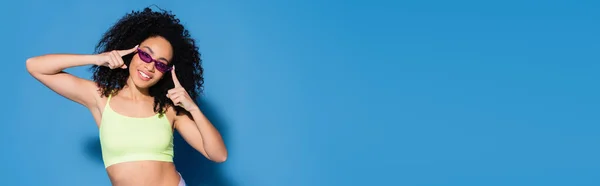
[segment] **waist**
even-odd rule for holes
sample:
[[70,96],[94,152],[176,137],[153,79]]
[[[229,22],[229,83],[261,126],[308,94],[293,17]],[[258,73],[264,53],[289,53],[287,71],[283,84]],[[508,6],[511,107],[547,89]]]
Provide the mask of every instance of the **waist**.
[[173,158],[172,156],[168,154],[154,153],[133,153],[125,155],[113,155],[109,157],[109,156],[103,153],[103,157],[105,165],[105,169],[115,165],[120,164],[136,162],[153,161],[157,161],[171,163],[173,162]]
[[111,166],[106,169],[108,175],[113,186],[136,186],[140,185],[149,186],[177,186],[181,180],[180,174],[176,170],[174,165],[172,162],[152,161],[137,161],[135,162],[128,162],[116,164]]

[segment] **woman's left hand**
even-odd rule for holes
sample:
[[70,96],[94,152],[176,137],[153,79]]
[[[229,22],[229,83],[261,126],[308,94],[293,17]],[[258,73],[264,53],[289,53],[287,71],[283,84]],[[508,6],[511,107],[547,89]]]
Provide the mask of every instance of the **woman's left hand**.
[[198,109],[198,107],[193,100],[182,86],[178,80],[175,73],[175,67],[173,67],[171,71],[171,75],[175,86],[173,89],[168,90],[167,97],[171,99],[174,104],[183,108],[188,111],[188,112],[193,110]]

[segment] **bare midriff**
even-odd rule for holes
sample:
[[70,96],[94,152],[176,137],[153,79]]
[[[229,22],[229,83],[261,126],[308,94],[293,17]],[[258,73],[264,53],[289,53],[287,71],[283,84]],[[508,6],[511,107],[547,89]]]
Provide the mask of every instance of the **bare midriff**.
[[113,186],[178,186],[180,180],[180,176],[172,162],[150,161],[137,161],[133,162],[127,162],[115,164],[108,167],[106,169],[108,176]]

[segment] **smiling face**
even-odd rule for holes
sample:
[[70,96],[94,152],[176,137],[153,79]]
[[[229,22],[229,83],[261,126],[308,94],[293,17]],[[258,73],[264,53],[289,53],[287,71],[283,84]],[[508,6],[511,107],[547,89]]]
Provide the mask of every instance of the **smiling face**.
[[129,66],[130,77],[137,88],[148,88],[156,84],[165,74],[170,72],[171,62],[173,52],[171,44],[167,40],[162,37],[151,37],[142,42],[139,46],[137,53],[133,57]]

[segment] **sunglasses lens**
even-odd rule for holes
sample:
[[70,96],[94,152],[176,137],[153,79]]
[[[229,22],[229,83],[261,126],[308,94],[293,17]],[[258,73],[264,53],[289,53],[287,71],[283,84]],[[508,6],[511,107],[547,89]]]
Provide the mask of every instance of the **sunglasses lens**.
[[158,70],[164,73],[169,70],[169,67],[166,65],[162,63],[155,63],[155,65],[157,69]]
[[152,58],[146,53],[141,53],[140,57],[142,60],[143,61],[148,63],[152,61]]

